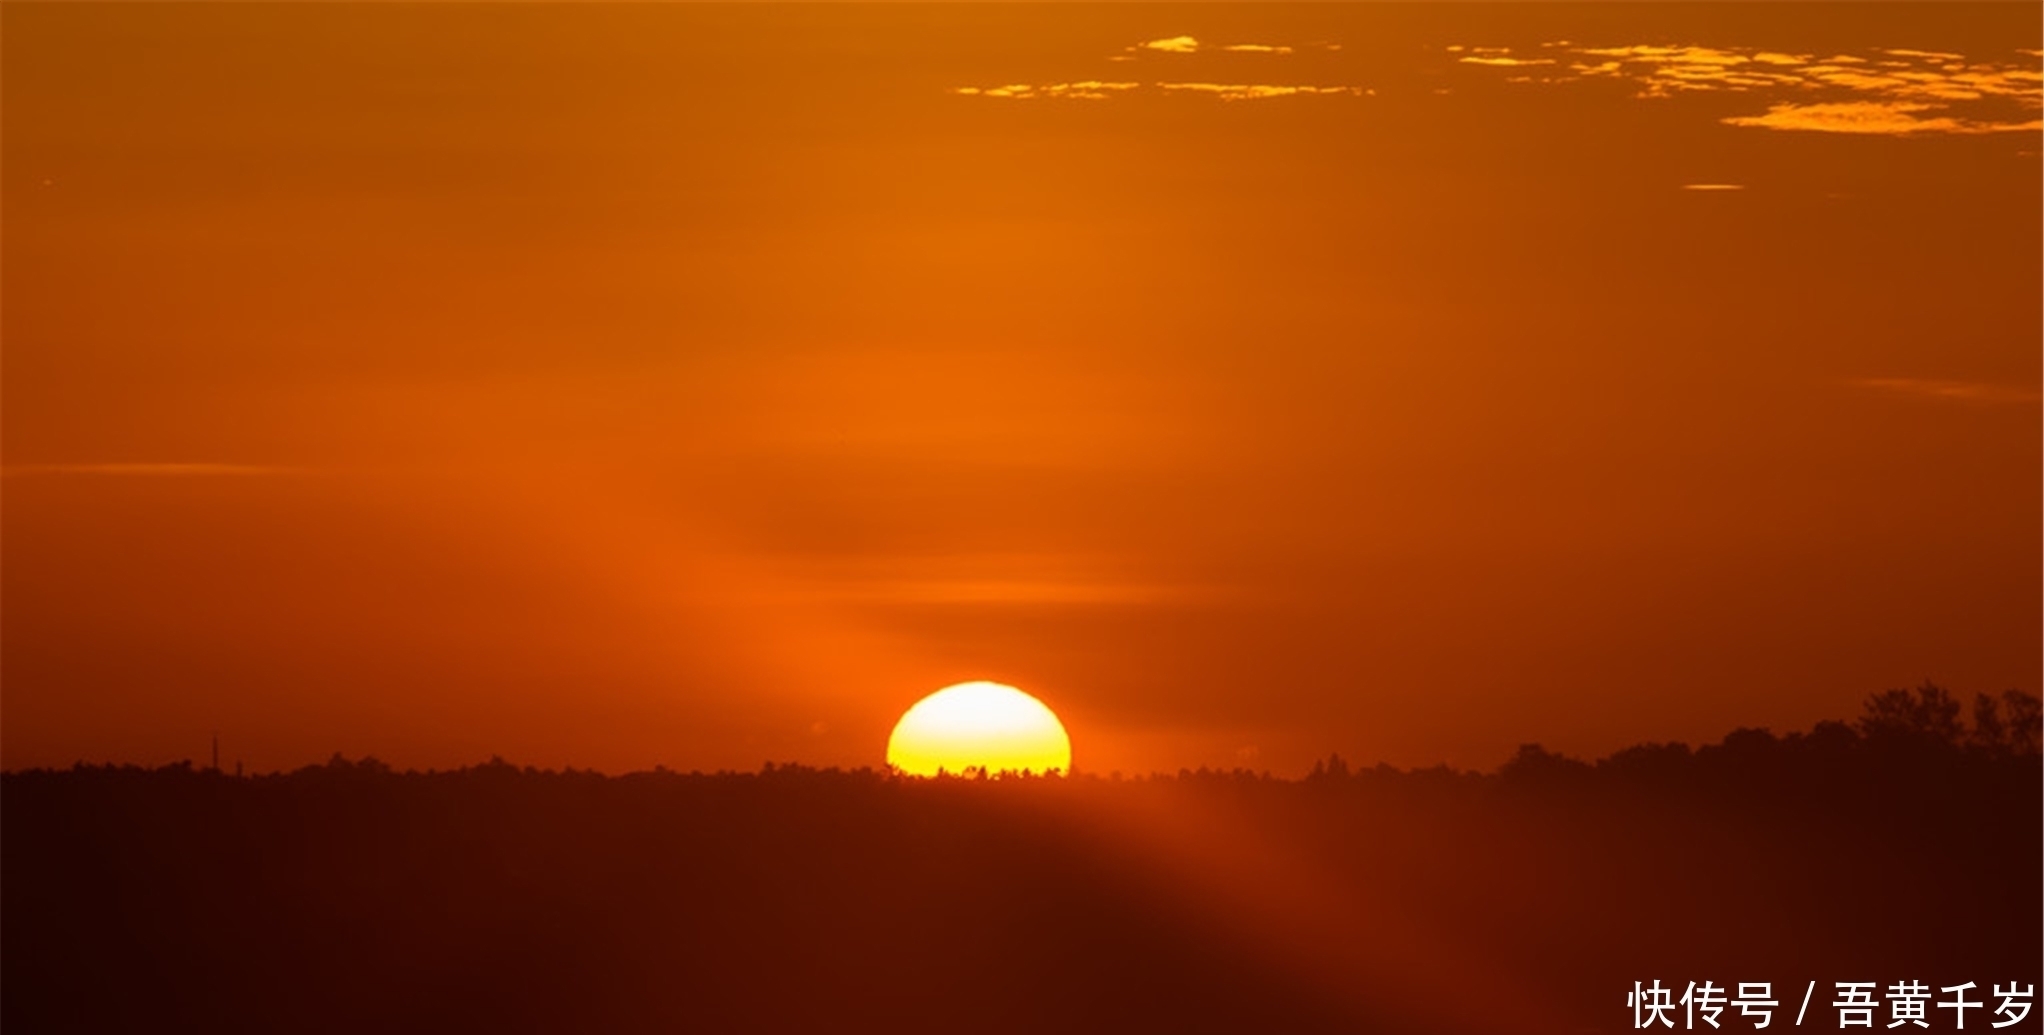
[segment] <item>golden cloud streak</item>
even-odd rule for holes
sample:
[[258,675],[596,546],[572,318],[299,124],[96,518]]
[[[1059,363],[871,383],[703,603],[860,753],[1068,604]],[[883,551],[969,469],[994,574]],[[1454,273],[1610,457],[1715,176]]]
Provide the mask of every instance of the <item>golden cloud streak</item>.
[[1631,80],[1643,99],[1696,92],[1774,93],[1792,95],[1771,103],[1764,112],[1721,118],[1728,125],[1779,130],[1868,135],[1913,136],[2037,131],[2041,125],[2034,113],[2044,106],[2044,77],[2034,65],[1975,60],[1949,52],[1890,48],[1870,52],[1870,56],[1840,54],[1827,57],[1743,48],[1648,45],[1590,47],[1555,41],[1542,47],[1543,57],[1516,57],[1503,47],[1447,47],[1462,65],[1514,68],[1566,62],[1566,68],[1509,77],[1513,83],[1562,83],[1587,78]]

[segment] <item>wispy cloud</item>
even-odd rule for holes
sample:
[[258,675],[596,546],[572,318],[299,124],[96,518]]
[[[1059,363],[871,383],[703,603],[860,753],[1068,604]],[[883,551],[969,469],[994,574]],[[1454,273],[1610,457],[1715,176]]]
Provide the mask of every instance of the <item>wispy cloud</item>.
[[1201,45],[1196,38],[1188,35],[1182,35],[1143,42],[1135,45],[1130,49],[1139,49],[1170,53],[1193,53],[1199,50]]
[[[1623,47],[1603,48],[1574,48],[1568,52],[1578,55],[1603,58],[1616,58],[1622,63],[1636,63],[1676,70],[1733,67],[1749,63],[1755,60],[1750,56],[1724,49],[1694,46],[1667,46],[1635,45]],[[1787,55],[1770,55],[1777,60]]]
[[1323,95],[1367,96],[1373,93],[1365,88],[1349,86],[1290,85],[1272,84],[1235,84],[1196,82],[1165,82],[1156,84],[1159,89],[1169,92],[1202,93],[1212,95],[1226,101],[1267,99],[1294,96]]
[[1184,597],[1187,591],[1168,586],[1031,579],[986,579],[877,582],[850,586],[816,588],[803,595],[810,599],[842,602],[910,605],[1144,604]]
[[1965,61],[1965,55],[1946,52],[1927,51],[1911,49],[1884,49],[1884,53],[1900,57],[1924,58],[1952,62],[1961,62]]
[[986,87],[954,87],[951,92],[957,95],[1012,99],[1035,99],[1040,98],[1086,100],[1101,100],[1122,92],[1138,89],[1142,84],[1131,82],[1088,81],[1045,84],[1010,84]]
[[[1149,82],[1095,80],[1044,84],[1019,83],[955,86],[949,91],[958,96],[1013,100],[1047,99],[1102,100],[1139,91],[1165,95],[1204,95],[1225,101],[1258,100],[1299,96],[1374,96],[1374,90],[1361,86],[1220,81],[1216,80]],[[1258,42],[1210,43],[1188,34],[1155,38],[1135,43],[1108,57],[1107,61],[1127,63],[1158,55],[1176,68],[1209,67],[1204,59],[1185,62],[1178,60],[1191,55],[1290,55],[1300,50],[1339,51],[1340,44],[1324,42],[1290,44]],[[1236,63],[1222,62],[1214,66],[1242,67]]]
[[1746,188],[1744,184],[1711,183],[1693,183],[1681,185],[1681,189],[1689,191],[1708,192],[1727,192],[1742,191]]
[[1861,378],[1847,382],[1852,386],[1877,391],[1958,402],[1985,404],[2004,403],[2033,403],[2041,400],[2038,388],[1965,381],[1911,378]]
[[2032,64],[1973,59],[1950,52],[1890,48],[1824,57],[1758,49],[1667,45],[1587,46],[1558,41],[1544,45],[1537,56],[1516,56],[1506,47],[1449,47],[1459,64],[1496,67],[1554,66],[1511,77],[1510,82],[1553,83],[1601,80],[1631,82],[1643,99],[1699,92],[1777,95],[1764,112],[1723,117],[1725,124],[1763,129],[1900,136],[2035,131],[2042,126],[2036,114],[2044,105],[2044,75]]
[[894,606],[1025,605],[1145,605],[1163,603],[1191,603],[1226,596],[1222,586],[1160,581],[1085,557],[969,555],[934,557],[904,556],[862,559],[808,567],[801,577],[790,579],[768,594],[768,602],[789,601]]
[[1038,84],[1012,84],[984,87],[955,87],[950,91],[955,95],[1016,100],[1049,99],[1099,100],[1140,90],[1149,90],[1168,95],[1207,95],[1225,101],[1258,100],[1298,96],[1374,96],[1374,91],[1364,87],[1333,85],[1194,82],[1159,82],[1153,83],[1084,81],[1075,83]]
[[1557,64],[1553,59],[1522,59],[1505,56],[1468,55],[1459,58],[1460,63],[1502,67],[1535,66]]
[[12,465],[0,469],[0,474],[10,477],[45,475],[112,476],[119,477],[235,477],[268,476],[302,473],[299,468],[215,463],[93,463],[89,464],[46,464]]
[[[1295,45],[1248,42],[1219,44],[1205,43],[1190,35],[1180,35],[1141,42],[1124,48],[1124,54],[1158,53],[1183,55],[1205,52],[1221,52],[1284,55],[1295,53]],[[1339,49],[1337,44],[1310,44],[1314,49]]]
[[2034,119],[2023,123],[1973,122],[1948,116],[1923,117],[1916,113],[1940,110],[1944,106],[1918,102],[1862,102],[1806,104],[1783,103],[1772,105],[1763,115],[1726,117],[1720,121],[1730,125],[1819,132],[1890,135],[2011,132],[2044,130],[2044,123]]

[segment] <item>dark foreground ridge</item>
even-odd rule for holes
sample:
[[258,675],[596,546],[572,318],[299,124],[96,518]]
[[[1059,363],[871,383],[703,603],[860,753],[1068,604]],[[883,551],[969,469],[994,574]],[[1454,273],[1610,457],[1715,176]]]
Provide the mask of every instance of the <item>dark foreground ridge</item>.
[[[1888,986],[1978,984],[1966,1030],[1990,1030],[1991,986],[2038,982],[2043,904],[2037,698],[1982,698],[1968,724],[1945,692],[1927,687],[1875,696],[1862,719],[1783,736],[1743,729],[1710,746],[1640,745],[1590,765],[1526,747],[1494,774],[1351,768],[1333,757],[1302,781],[1206,770],[1127,781],[1096,777],[909,780],[878,772],[771,766],[756,774],[538,772],[498,762],[452,772],[396,773],[370,759],[247,779],[191,768],[81,767],[4,776],[4,945],[0,1025],[10,1032],[1567,1032],[1632,1030],[1632,983],[1769,983],[1785,1029],[1815,980],[1806,1030],[1838,1030],[1835,981],[1874,981],[1875,1027],[1886,1029]],[[1736,1008],[1720,1017],[1725,1032],[1754,1029]],[[1930,1010],[1930,1030],[1953,1030],[1949,1010]],[[2003,1032],[2039,1031],[2037,1008]]]

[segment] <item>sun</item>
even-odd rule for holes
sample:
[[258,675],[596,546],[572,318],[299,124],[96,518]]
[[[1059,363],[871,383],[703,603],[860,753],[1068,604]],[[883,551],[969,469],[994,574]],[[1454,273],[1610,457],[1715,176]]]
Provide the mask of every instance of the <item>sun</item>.
[[903,714],[888,740],[887,763],[908,775],[931,776],[941,771],[958,774],[969,768],[982,768],[989,772],[1070,772],[1071,746],[1066,730],[1053,712],[1039,700],[1011,686],[989,682],[969,682],[951,686],[925,697]]

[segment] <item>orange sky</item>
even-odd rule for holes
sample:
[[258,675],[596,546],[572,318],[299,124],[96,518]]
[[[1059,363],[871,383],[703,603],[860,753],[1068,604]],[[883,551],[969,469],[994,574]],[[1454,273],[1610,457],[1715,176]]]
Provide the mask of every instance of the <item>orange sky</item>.
[[1029,689],[1064,717],[1082,770],[1238,764],[1296,772],[1317,755],[1490,767],[1525,740],[1576,753],[1850,715],[1868,692],[1933,679],[1959,692],[2040,687],[2040,8],[2022,4],[1323,7],[25,6],[5,5],[4,765],[203,758],[209,733],[257,770],[371,753],[400,766],[453,766],[486,758],[609,769],[879,764],[893,719],[936,687],[982,677]]

